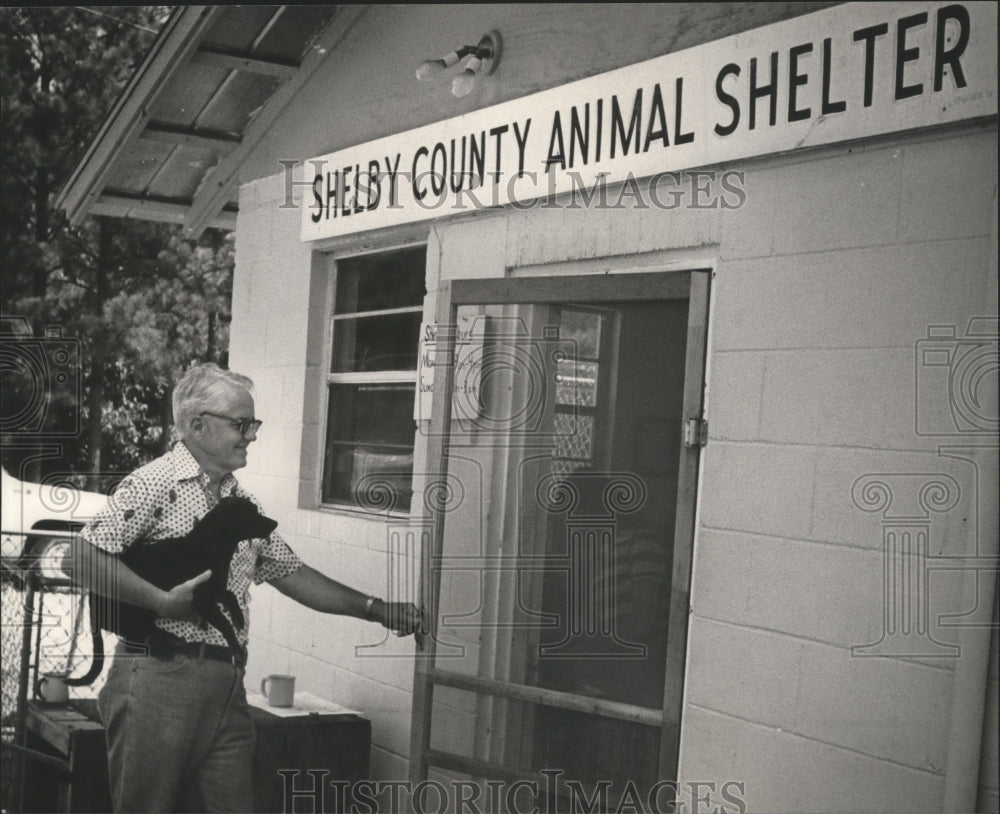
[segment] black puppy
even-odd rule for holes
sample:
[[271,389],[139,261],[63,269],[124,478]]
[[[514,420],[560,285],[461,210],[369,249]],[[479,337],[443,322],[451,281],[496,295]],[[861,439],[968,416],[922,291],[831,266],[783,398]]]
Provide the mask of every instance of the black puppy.
[[[192,604],[203,618],[221,632],[235,656],[243,656],[243,651],[232,624],[222,611],[223,605],[237,626],[245,627],[245,620],[236,596],[226,588],[231,560],[240,540],[267,537],[277,526],[277,522],[261,514],[253,502],[245,498],[225,497],[200,520],[186,537],[135,543],[119,555],[119,559],[138,575],[160,588],[168,590],[211,569],[211,577],[195,588]],[[90,597],[90,618],[94,652],[94,660],[87,674],[78,678],[67,679],[65,683],[71,686],[89,685],[100,675],[105,660],[101,629],[106,629],[134,644],[142,645],[154,628],[156,614],[152,611],[91,592]]]

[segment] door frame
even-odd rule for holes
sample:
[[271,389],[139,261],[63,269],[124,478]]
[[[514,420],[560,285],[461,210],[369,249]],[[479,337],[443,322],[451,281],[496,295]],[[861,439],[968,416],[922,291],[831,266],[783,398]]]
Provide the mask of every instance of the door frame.
[[[433,565],[441,562],[446,511],[424,496],[432,527],[430,543],[421,554],[420,591],[427,622],[427,636],[415,663],[410,750],[410,779],[414,787],[426,780],[431,766],[494,779],[539,781],[540,775],[516,770],[464,756],[430,749],[434,686],[441,686],[608,716],[660,728],[659,779],[676,781],[679,754],[700,453],[701,442],[681,443],[679,463],[667,651],[662,707],[658,710],[450,671],[434,666],[441,570]],[[454,376],[457,310],[461,305],[566,302],[576,303],[686,299],[688,303],[687,336],[683,396],[683,421],[703,424],[710,285],[715,272],[698,262],[698,269],[616,274],[595,274],[443,281],[436,300],[437,338],[434,361],[435,375],[426,468],[437,479],[426,488],[443,493],[447,473]]]

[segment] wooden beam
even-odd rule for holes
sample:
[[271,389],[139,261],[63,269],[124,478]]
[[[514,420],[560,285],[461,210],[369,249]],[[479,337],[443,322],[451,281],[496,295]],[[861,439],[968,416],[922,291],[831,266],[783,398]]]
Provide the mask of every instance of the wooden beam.
[[56,200],[56,206],[65,210],[72,224],[77,226],[88,213],[88,206],[99,197],[122,145],[139,134],[147,124],[156,101],[167,86],[169,77],[189,59],[201,40],[225,10],[226,6],[189,6],[175,11],[157,38],[147,58],[121,96],[68,183],[64,186]]
[[610,701],[571,693],[464,674],[437,668],[426,670],[428,680],[436,685],[520,700],[552,707],[582,712],[658,727],[664,725],[664,715],[661,710],[620,702]]
[[[688,628],[690,624],[693,550],[696,530],[696,516],[700,447],[680,445],[678,463],[669,614],[663,702],[666,721],[674,726],[673,730],[662,738],[659,759],[659,769],[663,776],[675,776],[678,769],[680,742],[680,727],[683,711]],[[712,271],[691,273],[691,293],[688,305],[687,334],[682,402],[683,418],[704,417],[705,372],[708,337],[709,303]]]
[[[132,218],[136,219],[176,224],[183,224],[186,215],[190,208],[191,202],[186,200],[148,197],[106,191],[97,197],[89,209],[89,214]],[[207,226],[231,231],[235,229],[237,212],[227,208],[220,211]]]
[[232,51],[213,46],[207,46],[203,45],[196,51],[191,60],[192,64],[202,65],[275,77],[283,81],[291,79],[298,69],[299,65],[291,61],[284,61],[262,57],[244,52]]
[[140,135],[142,139],[177,145],[182,145],[227,153],[240,143],[241,139],[239,134],[216,130],[180,126],[164,122],[150,121]]
[[[113,193],[104,192],[97,197],[92,205],[91,210],[92,214],[116,215],[124,217],[133,217],[164,222],[182,223],[190,205],[180,201],[160,200],[135,196],[126,196]],[[135,212],[141,212],[143,215],[131,215]]]
[[209,227],[228,231],[236,231],[237,213],[228,209],[224,209],[217,214],[209,223]]
[[185,219],[184,229],[190,236],[197,237],[219,210],[230,195],[230,190],[241,164],[266,134],[271,126],[325,60],[350,33],[371,7],[367,5],[344,5],[338,7],[336,13],[313,44],[294,77],[278,88],[247,127],[240,145],[221,160],[217,166],[207,174],[196,194],[190,211]]

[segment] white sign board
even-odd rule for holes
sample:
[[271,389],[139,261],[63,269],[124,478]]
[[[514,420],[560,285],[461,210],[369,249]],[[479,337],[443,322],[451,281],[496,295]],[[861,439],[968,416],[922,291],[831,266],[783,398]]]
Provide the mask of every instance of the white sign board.
[[573,192],[591,197],[596,188],[685,169],[997,114],[997,5],[991,2],[908,3],[858,3],[838,6],[729,37],[312,159],[305,164],[301,238],[304,242],[430,219],[492,206],[519,205]]

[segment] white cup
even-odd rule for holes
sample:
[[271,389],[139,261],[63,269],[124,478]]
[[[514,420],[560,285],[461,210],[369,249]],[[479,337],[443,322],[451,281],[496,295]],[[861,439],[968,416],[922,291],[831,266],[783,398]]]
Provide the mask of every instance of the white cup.
[[270,706],[279,707],[291,707],[294,703],[294,693],[295,677],[291,675],[272,674],[264,678],[261,683],[261,694],[265,696]]
[[45,703],[56,704],[66,703],[69,699],[68,685],[64,682],[68,675],[64,673],[46,673],[41,676],[36,683],[36,690],[37,694]]

